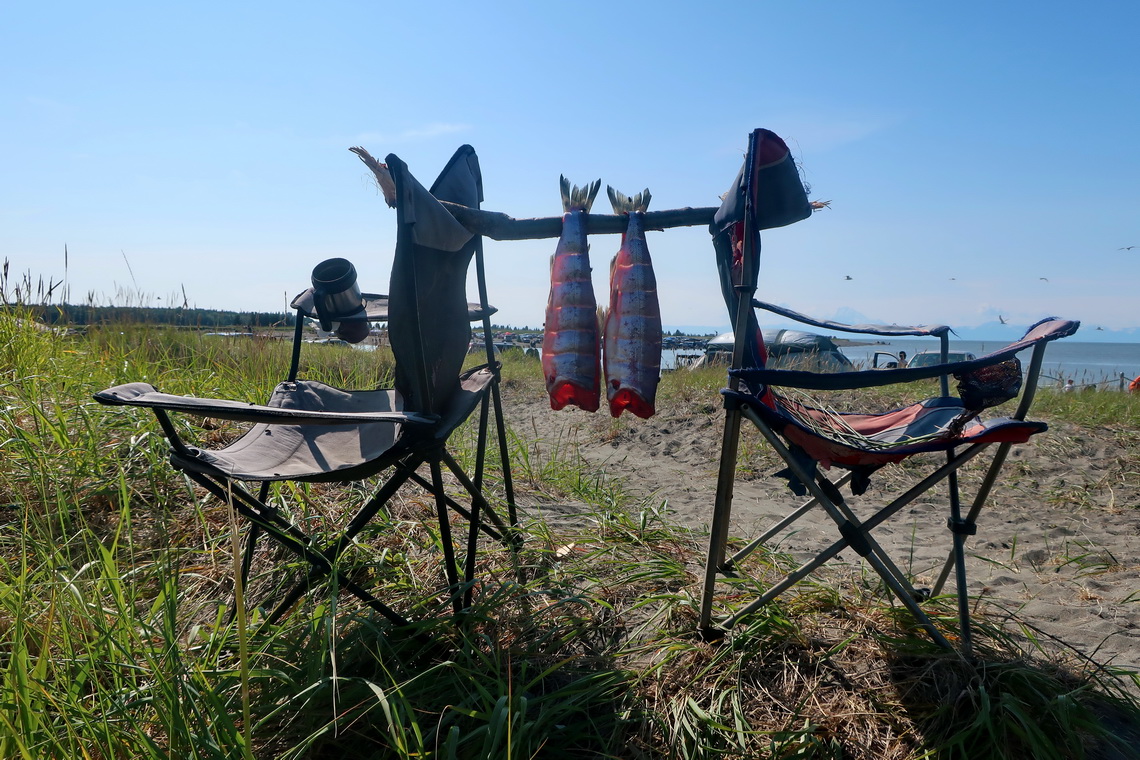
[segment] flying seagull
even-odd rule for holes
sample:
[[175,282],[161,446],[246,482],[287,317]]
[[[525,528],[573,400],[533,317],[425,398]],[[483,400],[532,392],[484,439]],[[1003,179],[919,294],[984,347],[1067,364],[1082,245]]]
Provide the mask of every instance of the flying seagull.
[[1049,281],[1048,278],[1042,277],[1040,277],[1039,280],[1047,282]]
[[1139,246],[1133,245],[1129,245],[1131,246],[1122,247],[1117,250],[1131,250],[1136,248]]
[[1002,315],[998,315],[999,322],[1004,325],[1004,324],[1008,324],[1006,320]]
[[845,278],[845,280],[850,280],[854,279],[849,275],[846,275]]

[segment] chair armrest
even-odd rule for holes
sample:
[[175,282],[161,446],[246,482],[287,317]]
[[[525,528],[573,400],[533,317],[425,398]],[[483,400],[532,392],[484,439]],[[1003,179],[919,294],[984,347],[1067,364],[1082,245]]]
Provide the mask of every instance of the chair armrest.
[[770,385],[776,387],[789,387],[810,390],[849,390],[898,384],[933,378],[974,369],[1004,361],[1013,353],[1001,358],[994,358],[990,355],[983,359],[913,368],[855,371],[851,372],[821,373],[799,370],[757,369],[746,368],[729,371],[729,374],[745,380],[752,384]]
[[94,399],[102,404],[114,406],[131,406],[187,413],[206,417],[267,424],[316,425],[346,425],[373,422],[392,422],[431,425],[437,422],[437,416],[411,412],[345,412],[311,411],[268,406],[236,401],[173,395],[159,392],[149,383],[136,382],[113,387],[94,394]]
[[1023,338],[996,351],[974,360],[934,365],[926,367],[831,373],[820,373],[798,370],[739,369],[730,370],[730,374],[751,383],[781,387],[790,387],[808,390],[847,390],[888,385],[969,372],[1007,360],[1020,352],[1075,333],[1080,325],[1078,321],[1048,318],[1030,327]]
[[753,300],[753,306],[785,317],[804,324],[843,332],[897,337],[904,336],[925,336],[942,337],[951,332],[951,327],[943,325],[906,326],[865,324],[849,325],[833,321],[816,319],[774,304]]

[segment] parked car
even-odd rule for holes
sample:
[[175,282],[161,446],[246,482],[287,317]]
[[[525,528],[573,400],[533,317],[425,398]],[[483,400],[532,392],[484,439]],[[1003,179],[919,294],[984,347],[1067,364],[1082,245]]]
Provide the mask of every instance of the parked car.
[[[774,369],[791,369],[821,372],[840,372],[853,370],[853,364],[830,337],[793,330],[762,330],[765,344],[769,354],[768,367]],[[724,333],[709,341],[706,347],[705,357],[692,366],[722,363],[730,363],[734,342],[733,333]]]
[[885,351],[875,351],[872,356],[871,369],[893,369],[898,367],[898,361],[899,357],[893,353]]
[[[907,366],[911,368],[933,366],[942,363],[941,352],[937,350],[920,352],[914,355],[908,362]],[[971,361],[977,358],[975,354],[970,352],[956,351],[949,351],[947,355],[947,363],[953,363],[965,361]]]

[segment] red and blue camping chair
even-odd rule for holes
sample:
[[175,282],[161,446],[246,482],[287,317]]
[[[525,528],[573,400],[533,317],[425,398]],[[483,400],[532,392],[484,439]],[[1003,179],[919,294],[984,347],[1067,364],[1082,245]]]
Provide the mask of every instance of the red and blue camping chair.
[[[1018,341],[978,359],[947,363],[948,326],[909,327],[842,324],[820,320],[756,300],[761,230],[790,224],[810,216],[812,209],[785,143],[776,134],[762,128],[751,133],[746,160],[711,226],[722,291],[734,323],[735,340],[727,389],[723,389],[725,420],[699,623],[704,635],[717,637],[849,548],[863,558],[938,645],[952,647],[920,605],[928,596],[940,594],[952,568],[955,572],[962,653],[971,657],[970,610],[966,580],[965,541],[977,531],[977,519],[1012,447],[1047,429],[1045,423],[1027,420],[1047,343],[1074,334],[1080,323],[1051,317],[1037,323]],[[767,352],[756,314],[756,308],[824,329],[889,337],[928,336],[939,338],[944,363],[927,367],[829,373],[767,367]],[[744,418],[754,424],[783,461],[793,491],[810,499],[730,557],[727,551],[741,425]],[[932,591],[919,591],[873,536],[873,531],[921,495],[944,481],[947,488],[948,559]],[[821,512],[834,524],[835,540],[752,602],[714,619],[717,579],[738,576],[742,559],[802,519],[816,519]],[[851,390],[936,378],[940,379],[940,395],[889,412],[870,414],[839,413],[811,400],[807,391]],[[871,474],[881,467],[932,451],[945,454],[910,488],[883,506],[861,509],[861,517],[840,490],[846,486],[856,498],[865,495]],[[971,508],[963,515],[957,472],[966,463],[996,445],[990,465],[979,484]],[[1022,397],[1012,415],[982,421],[981,411],[1017,397]],[[1017,353],[1031,351],[1027,372],[1023,375]],[[948,393],[950,377],[958,380],[958,397]],[[843,471],[837,479],[824,474],[830,470]]]

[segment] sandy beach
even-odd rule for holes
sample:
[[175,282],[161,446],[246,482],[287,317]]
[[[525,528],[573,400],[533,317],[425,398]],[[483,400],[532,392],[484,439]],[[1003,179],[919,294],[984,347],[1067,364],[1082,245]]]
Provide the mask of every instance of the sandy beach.
[[[1005,614],[1071,646],[1103,665],[1140,670],[1140,462],[1135,459],[1140,436],[1136,431],[1083,429],[1062,422],[1011,451],[1002,477],[980,517],[978,534],[967,543],[970,592],[991,615]],[[626,416],[615,422],[604,410],[594,415],[576,409],[550,410],[544,393],[529,384],[506,389],[508,423],[541,455],[572,456],[574,451],[592,465],[622,479],[626,490],[655,504],[665,503],[674,522],[693,527],[708,527],[713,507],[723,415],[717,396],[695,404],[658,403],[658,413],[647,421]],[[936,487],[879,528],[875,536],[920,585],[931,585],[950,549],[945,491]],[[742,441],[743,456],[735,493],[732,535],[745,538],[801,503],[773,473],[780,465],[756,431],[747,430]],[[821,512],[798,523],[799,531],[781,541],[778,548],[804,559],[835,539]],[[869,508],[885,502],[905,481],[905,464],[880,469],[863,501]],[[979,475],[990,459],[983,454],[964,468],[960,477],[965,505],[970,503]],[[848,572],[858,565],[858,556],[846,550],[828,572]],[[573,503],[530,507],[552,516],[573,511]]]

